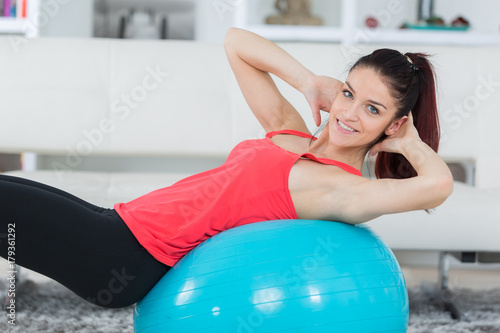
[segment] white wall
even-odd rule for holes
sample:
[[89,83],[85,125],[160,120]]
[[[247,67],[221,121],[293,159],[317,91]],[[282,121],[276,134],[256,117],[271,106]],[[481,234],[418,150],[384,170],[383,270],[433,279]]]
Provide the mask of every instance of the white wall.
[[196,4],[195,39],[200,41],[209,42],[215,42],[222,43],[224,39],[225,33],[229,27],[233,26],[234,18],[236,7],[230,3],[237,3],[237,1],[222,0],[208,1],[197,0]]
[[40,37],[93,37],[93,9],[94,4],[93,0],[40,0]]

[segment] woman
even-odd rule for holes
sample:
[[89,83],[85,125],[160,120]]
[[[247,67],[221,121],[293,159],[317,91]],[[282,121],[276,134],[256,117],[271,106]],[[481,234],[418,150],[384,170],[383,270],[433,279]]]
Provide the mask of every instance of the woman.
[[[7,230],[15,229],[15,259],[17,263],[51,277],[92,303],[109,307],[123,307],[139,301],[179,259],[195,246],[222,230],[254,222],[279,219],[322,219],[357,224],[384,214],[435,208],[452,193],[452,177],[448,168],[432,148],[437,149],[439,138],[433,71],[429,63],[422,54],[404,54],[391,50],[379,50],[360,59],[351,69],[345,84],[331,78],[314,75],[276,45],[257,35],[238,29],[230,29],[227,34],[225,46],[228,59],[249,106],[268,134],[265,139],[244,141],[235,147],[222,166],[190,177],[126,203],[117,203],[113,209],[104,209],[85,202],[69,194],[45,185],[13,177],[0,176],[1,255],[5,258],[10,256],[6,242]],[[299,114],[277,89],[269,73],[275,74],[303,93],[311,106],[316,124],[320,124],[320,110],[329,112],[328,124],[317,139],[312,136]],[[365,155],[369,152],[373,155],[378,153],[376,167],[377,180],[363,179],[360,172]]]

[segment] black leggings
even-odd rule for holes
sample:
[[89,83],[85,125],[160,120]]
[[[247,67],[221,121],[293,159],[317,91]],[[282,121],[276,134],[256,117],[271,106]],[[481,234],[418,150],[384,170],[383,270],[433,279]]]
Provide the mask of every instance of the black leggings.
[[0,175],[0,255],[7,259],[8,237],[15,237],[14,253],[11,257],[19,265],[38,272],[57,281],[71,290],[84,299],[96,305],[113,308],[123,307],[133,304],[142,299],[170,267],[163,264],[150,255],[139,243],[115,210],[98,207],[58,189],[22,178]]

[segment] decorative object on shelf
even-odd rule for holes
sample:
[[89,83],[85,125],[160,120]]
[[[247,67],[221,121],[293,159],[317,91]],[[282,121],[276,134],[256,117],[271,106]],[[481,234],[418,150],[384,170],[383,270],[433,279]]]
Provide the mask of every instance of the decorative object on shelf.
[[[17,35],[31,38],[39,36],[40,12],[41,8],[40,3],[41,0],[0,0],[0,34]],[[30,18],[28,21],[28,15]]]
[[451,25],[455,27],[469,27],[470,25],[469,21],[461,16],[459,16],[451,22]]
[[429,25],[440,26],[444,26],[446,25],[444,19],[438,16],[436,16],[432,15],[429,19],[422,21]]
[[450,24],[446,24],[446,23],[442,18],[434,16],[429,19],[430,20],[424,21],[419,21],[415,23],[404,23],[401,27],[401,29],[408,29],[431,30],[436,30],[459,31],[465,31],[469,29],[470,25],[469,21],[463,18],[464,17],[459,17],[453,20]]
[[434,17],[434,0],[419,0],[418,3],[418,21],[427,21]]
[[276,0],[275,5],[276,9],[281,13],[278,15],[273,15],[266,18],[266,23],[269,24],[294,25],[322,25],[323,23],[322,19],[311,14],[311,0]]
[[365,23],[366,27],[371,28],[373,29],[378,27],[379,26],[379,22],[378,21],[375,17],[371,16],[370,16],[366,18]]
[[0,17],[8,17],[12,18],[25,19],[27,16],[27,0],[0,0]]
[[418,5],[418,20],[414,23],[404,23],[401,27],[401,29],[409,29],[432,30],[464,31],[469,29],[470,25],[469,21],[464,18],[460,16],[458,17],[449,24],[446,24],[443,18],[434,14],[434,0],[419,0]]
[[130,9],[129,14],[120,16],[119,38],[138,39],[167,39],[167,17],[165,16],[161,17],[159,27],[157,23],[158,20],[153,9],[139,10]]

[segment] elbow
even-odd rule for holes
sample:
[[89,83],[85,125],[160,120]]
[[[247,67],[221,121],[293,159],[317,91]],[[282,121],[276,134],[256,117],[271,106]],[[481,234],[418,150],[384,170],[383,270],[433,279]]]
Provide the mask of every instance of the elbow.
[[226,33],[224,41],[224,48],[226,52],[226,54],[229,50],[232,43],[231,44],[231,40],[235,37],[233,37],[234,33],[234,28],[229,28]]
[[438,183],[438,188],[443,198],[443,202],[445,200],[452,194],[454,186],[453,179],[452,175],[447,175],[440,179]]
[[241,29],[236,28],[232,27],[227,30],[224,41],[224,47],[227,53],[234,45],[235,43],[236,42],[234,41],[238,39],[238,34],[240,34],[241,30]]
[[444,176],[436,181],[435,187],[433,188],[431,193],[435,193],[436,195],[434,203],[430,209],[436,208],[446,201],[447,198],[452,194],[454,186],[453,178],[451,175]]

